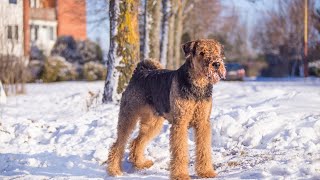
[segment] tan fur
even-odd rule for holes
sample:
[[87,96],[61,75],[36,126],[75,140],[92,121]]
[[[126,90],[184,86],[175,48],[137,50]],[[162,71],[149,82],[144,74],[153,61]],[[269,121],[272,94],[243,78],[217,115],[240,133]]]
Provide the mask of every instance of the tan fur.
[[[170,129],[170,150],[171,154],[170,169],[170,178],[180,180],[190,179],[188,169],[188,146],[187,142],[188,138],[188,128],[193,127],[195,131],[196,151],[196,159],[195,168],[198,175],[205,178],[217,176],[212,165],[211,150],[211,131],[210,116],[212,105],[212,97],[200,101],[191,99],[181,98],[179,95],[178,81],[175,76],[172,82],[170,93],[170,112],[166,113],[162,117],[158,115],[152,106],[142,102],[143,97],[139,94],[137,90],[129,85],[122,97],[119,115],[118,130],[118,138],[109,151],[108,164],[107,168],[109,175],[114,176],[122,175],[121,164],[121,160],[123,157],[125,147],[129,137],[139,120],[140,122],[140,128],[138,137],[131,142],[129,159],[137,169],[149,168],[153,165],[153,161],[145,159],[144,154],[144,150],[147,144],[161,131],[164,118],[166,118],[172,125]],[[214,60],[222,63],[220,71],[225,74],[224,66],[221,55],[221,46],[214,41],[198,40],[198,44],[196,48],[196,55],[191,55],[186,53],[187,59],[191,58],[193,69],[190,74],[196,86],[203,87],[210,83],[214,84],[220,80],[215,77],[212,79],[206,77],[206,73],[209,73],[211,66],[207,67],[205,60],[206,56],[212,56],[216,59],[211,59],[209,63]],[[200,57],[200,52],[204,53]]]

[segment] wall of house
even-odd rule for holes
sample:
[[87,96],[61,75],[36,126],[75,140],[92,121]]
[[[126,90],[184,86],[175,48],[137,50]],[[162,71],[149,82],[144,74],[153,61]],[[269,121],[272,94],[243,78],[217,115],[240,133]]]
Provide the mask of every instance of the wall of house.
[[30,30],[29,26],[30,12],[30,0],[23,0],[23,28],[24,42],[23,47],[24,45],[24,54],[25,56],[29,56],[30,50]]
[[30,36],[31,46],[34,45],[35,45],[40,49],[47,55],[49,55],[52,48],[57,38],[56,34],[58,33],[56,32],[57,26],[57,22],[55,21],[38,20],[34,19],[35,20],[30,20],[29,24],[30,30]]
[[57,6],[58,32],[58,36],[67,35],[72,35],[75,39],[79,40],[83,40],[86,39],[86,0],[57,0]]
[[28,26],[25,26],[25,29],[28,29],[29,33],[29,36],[28,34],[30,40],[29,47],[34,46],[36,46],[44,52],[44,54],[49,55],[52,48],[57,38],[57,26],[56,5],[55,0],[28,0],[29,2],[29,9],[30,13],[29,22]]
[[23,0],[15,0],[16,4],[11,4],[10,5],[9,0],[1,0],[0,3],[0,54],[5,55],[7,54],[12,55],[19,56],[19,57],[24,55],[23,36]]

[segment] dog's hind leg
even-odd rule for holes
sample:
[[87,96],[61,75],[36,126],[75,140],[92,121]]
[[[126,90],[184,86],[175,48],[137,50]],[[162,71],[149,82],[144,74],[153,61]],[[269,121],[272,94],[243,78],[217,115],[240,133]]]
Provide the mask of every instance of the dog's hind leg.
[[150,168],[153,164],[154,163],[150,160],[145,159],[144,154],[144,150],[146,146],[155,136],[159,134],[163,126],[163,121],[165,120],[161,117],[157,116],[155,116],[153,111],[148,108],[148,109],[144,111],[141,117],[139,134],[136,139],[133,140],[130,147],[130,160],[137,169]]
[[107,162],[108,164],[107,170],[110,176],[117,176],[122,175],[121,164],[121,160],[122,160],[127,141],[136,125],[139,117],[136,112],[127,108],[123,107],[120,108],[117,130],[117,139],[110,149]]

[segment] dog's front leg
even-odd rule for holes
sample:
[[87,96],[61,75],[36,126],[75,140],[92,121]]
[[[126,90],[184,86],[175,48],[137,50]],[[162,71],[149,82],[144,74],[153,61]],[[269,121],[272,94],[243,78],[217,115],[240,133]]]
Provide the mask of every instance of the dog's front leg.
[[188,146],[187,142],[188,134],[188,124],[187,122],[183,122],[181,123],[173,123],[170,130],[170,150],[171,154],[170,171],[170,175],[172,180],[186,180],[190,179],[188,169],[188,160],[189,162],[188,153]]
[[213,168],[211,154],[211,128],[209,120],[203,120],[199,122],[198,121],[196,126],[195,124],[196,145],[196,171],[199,176],[205,178],[213,177],[217,176]]
[[194,127],[195,131],[196,149],[196,166],[195,168],[198,175],[199,176],[205,178],[214,177],[217,175],[214,170],[213,167],[211,155],[211,140],[212,132],[211,134],[210,114],[212,105],[212,101],[206,102],[205,100],[205,102],[201,104],[195,113],[195,122]]

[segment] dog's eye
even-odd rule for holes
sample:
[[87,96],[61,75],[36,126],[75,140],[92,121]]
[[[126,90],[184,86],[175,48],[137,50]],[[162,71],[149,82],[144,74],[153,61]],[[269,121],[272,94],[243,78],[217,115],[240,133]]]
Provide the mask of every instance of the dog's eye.
[[204,52],[200,52],[200,55],[203,56],[204,56]]

